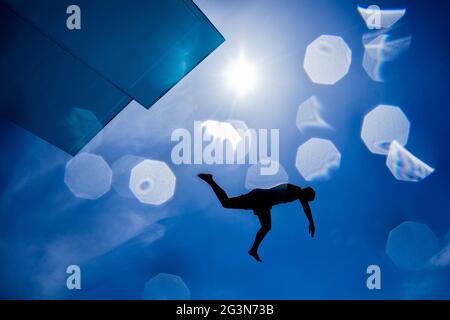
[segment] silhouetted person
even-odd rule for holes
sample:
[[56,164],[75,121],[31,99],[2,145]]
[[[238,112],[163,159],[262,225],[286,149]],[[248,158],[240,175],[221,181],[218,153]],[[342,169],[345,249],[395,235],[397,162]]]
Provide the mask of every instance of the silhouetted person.
[[271,229],[271,210],[272,206],[299,200],[302,206],[309,223],[309,232],[313,238],[315,231],[315,227],[309,203],[315,199],[315,192],[310,186],[303,189],[295,185],[289,184],[281,184],[269,189],[254,189],[248,193],[235,197],[229,198],[226,193],[213,179],[212,174],[199,174],[198,177],[208,183],[214,192],[224,208],[236,209],[253,210],[254,214],[258,216],[261,226],[257,233],[253,244],[248,253],[258,261],[262,262],[258,254],[258,247],[266,235]]

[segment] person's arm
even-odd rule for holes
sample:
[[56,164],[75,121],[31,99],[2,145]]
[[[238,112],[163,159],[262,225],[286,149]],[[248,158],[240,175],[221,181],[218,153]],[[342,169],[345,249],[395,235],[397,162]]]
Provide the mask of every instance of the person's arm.
[[300,200],[300,202],[302,206],[306,216],[309,222],[309,232],[312,238],[313,236],[314,238],[315,228],[314,221],[313,219],[311,210],[308,202],[306,201]]

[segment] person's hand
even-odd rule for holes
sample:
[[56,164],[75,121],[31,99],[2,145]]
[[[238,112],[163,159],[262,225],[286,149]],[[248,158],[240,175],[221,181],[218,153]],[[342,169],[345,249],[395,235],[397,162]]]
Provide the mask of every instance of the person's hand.
[[310,224],[309,227],[309,234],[312,236],[310,237],[314,237],[315,232],[315,228],[314,224]]

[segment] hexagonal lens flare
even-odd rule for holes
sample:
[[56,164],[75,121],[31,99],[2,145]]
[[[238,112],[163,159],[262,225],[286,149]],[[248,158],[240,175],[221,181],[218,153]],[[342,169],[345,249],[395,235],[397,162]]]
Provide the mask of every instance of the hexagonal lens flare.
[[340,167],[341,153],[330,140],[317,138],[312,138],[300,146],[297,151],[296,162],[295,164],[297,169],[306,181],[325,180],[329,178],[332,172],[336,170]]
[[434,172],[434,169],[416,157],[394,140],[391,144],[387,158],[386,163],[387,166],[393,175],[396,179],[402,181],[417,182],[422,180]]
[[395,228],[389,233],[386,250],[387,254],[397,267],[406,270],[417,270],[425,266],[428,261],[439,249],[439,243],[437,237],[427,225],[421,223],[406,221]]
[[382,29],[390,28],[404,16],[406,12],[406,9],[382,9],[377,6],[373,5],[366,8],[359,6],[357,7],[358,11],[365,22],[367,27],[370,29],[379,29],[384,28]]
[[363,38],[364,50],[365,48],[362,66],[371,79],[377,82],[383,82],[385,79],[384,73],[386,63],[396,59],[409,48],[412,40],[412,36],[404,36],[400,38],[392,38],[391,35],[381,33],[371,34],[365,34]]
[[70,160],[67,164],[64,178],[64,182],[75,196],[80,198],[94,200],[99,198],[109,191],[111,187],[112,177],[112,172],[109,166],[101,156],[87,153],[81,153]]
[[181,277],[171,274],[161,273],[151,279],[145,284],[144,293],[142,299],[147,300],[190,300],[190,291],[189,289]]
[[322,35],[315,40],[307,47],[303,66],[311,81],[318,84],[333,85],[341,79],[348,73],[351,63],[351,51],[345,42],[341,37],[328,35]]
[[134,167],[131,171],[131,175],[129,185],[130,190],[139,201],[146,204],[156,205],[160,205],[168,201],[174,195],[176,182],[176,177],[166,163],[164,162],[152,160],[144,160]]
[[312,128],[330,128],[330,126],[322,117],[320,113],[321,108],[321,104],[316,96],[312,96],[301,104],[298,109],[296,120],[296,124],[298,129],[302,131],[303,129],[311,127]]
[[410,124],[408,119],[399,107],[384,105],[379,105],[367,114],[364,118],[361,133],[361,137],[366,146],[372,153],[385,155],[388,154],[390,146],[393,140],[396,140],[400,145],[404,146],[408,140]]

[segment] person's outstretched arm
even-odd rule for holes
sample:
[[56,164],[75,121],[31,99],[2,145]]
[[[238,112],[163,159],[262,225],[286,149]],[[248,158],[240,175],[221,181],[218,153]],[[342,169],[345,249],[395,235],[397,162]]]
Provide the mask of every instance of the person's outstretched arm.
[[312,236],[310,237],[314,237],[315,229],[314,221],[313,219],[311,210],[308,202],[306,201],[300,200],[300,202],[302,206],[306,216],[309,222],[309,234]]

